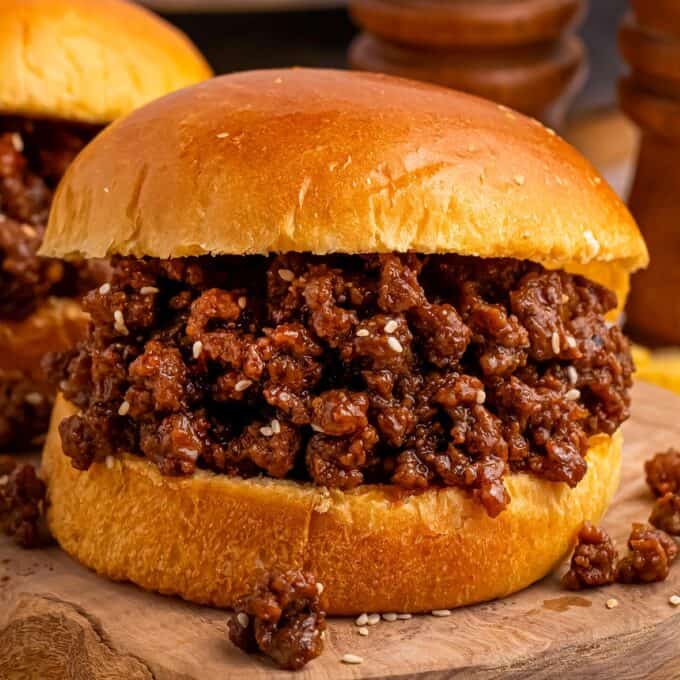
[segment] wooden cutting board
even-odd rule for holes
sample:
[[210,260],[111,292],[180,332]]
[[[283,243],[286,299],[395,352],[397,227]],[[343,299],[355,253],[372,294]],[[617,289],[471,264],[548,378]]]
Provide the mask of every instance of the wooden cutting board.
[[[680,678],[680,607],[671,607],[669,597],[680,592],[680,566],[676,564],[667,582],[645,586],[616,586],[570,594],[558,588],[563,567],[525,591],[504,600],[457,610],[448,618],[423,617],[372,626],[368,637],[360,637],[352,620],[331,619],[326,653],[293,677],[314,680],[352,678],[416,678],[429,680],[458,677],[489,678],[552,678],[574,672],[585,678]],[[22,552],[3,538],[0,544],[0,678],[46,678],[192,680],[211,678],[247,680],[292,677],[259,658],[246,656],[229,644],[226,631],[228,613],[145,592],[131,585],[110,582],[79,566],[57,548]],[[625,460],[621,488],[603,524],[623,547],[633,521],[647,519],[653,501],[642,476],[643,461],[657,450],[680,443],[680,397],[643,383],[635,386],[633,419],[625,425]],[[350,652],[364,657],[363,665],[348,666],[339,662],[343,654]],[[610,610],[604,605],[609,598],[617,598],[619,606]]]

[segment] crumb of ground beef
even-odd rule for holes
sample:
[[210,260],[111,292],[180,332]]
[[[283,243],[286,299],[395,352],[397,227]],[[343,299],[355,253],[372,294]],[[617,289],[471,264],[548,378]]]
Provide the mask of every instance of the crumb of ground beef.
[[585,278],[523,261],[409,254],[315,256],[290,253],[276,256],[226,256],[166,260],[117,258],[111,285],[88,293],[83,303],[93,320],[87,340],[54,364],[54,380],[81,411],[60,424],[64,451],[79,470],[125,449],[152,459],[163,474],[190,475],[197,467],[245,477],[265,473],[347,490],[363,483],[390,483],[408,493],[431,486],[453,485],[468,491],[495,517],[510,501],[503,479],[509,472],[523,472],[575,487],[587,471],[588,437],[600,433],[612,434],[628,416],[632,363],[626,339],[603,316],[617,304],[613,293]]
[[656,500],[649,521],[654,526],[670,535],[680,536],[680,495],[676,494],[668,493]]
[[46,529],[44,524],[45,484],[37,475],[35,468],[29,464],[19,464],[8,456],[0,456],[0,511],[0,524],[7,535],[12,536],[17,544],[25,548],[38,547],[46,541]]
[[647,483],[654,494],[661,497],[667,493],[680,493],[680,451],[671,448],[664,452],[658,453],[651,459],[645,462],[645,470]]
[[606,531],[586,521],[578,533],[576,546],[571,561],[570,570],[562,577],[562,586],[570,590],[596,587],[613,583],[615,579],[618,554],[612,540]]
[[260,651],[271,658],[280,668],[297,671],[322,653],[324,633],[326,626],[325,614],[321,609],[320,596],[321,587],[311,573],[294,570],[284,573],[277,572],[267,576],[252,594],[239,599],[234,608],[235,614],[228,623],[229,637],[233,644],[250,653]]
[[28,451],[36,447],[40,442],[47,428],[54,399],[54,391],[45,378],[34,378],[21,371],[0,371],[0,450]]
[[667,578],[672,563],[678,555],[678,547],[674,540],[663,531],[652,529],[641,523],[634,523],[628,543],[630,553],[620,561],[617,570],[616,581],[623,583],[648,583],[662,581]]

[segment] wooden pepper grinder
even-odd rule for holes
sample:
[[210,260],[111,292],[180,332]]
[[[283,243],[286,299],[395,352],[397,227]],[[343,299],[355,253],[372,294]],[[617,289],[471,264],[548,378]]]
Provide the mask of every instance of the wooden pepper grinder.
[[641,129],[641,142],[636,173],[629,201],[630,208],[640,225],[650,250],[651,264],[647,270],[635,275],[627,308],[627,330],[634,339],[651,346],[680,346],[680,2],[676,0],[631,0],[632,13],[625,18],[619,34],[620,48],[630,67],[630,73],[620,81],[620,101],[623,109]]
[[552,127],[559,127],[571,101],[583,82],[586,70],[585,48],[572,31],[585,12],[586,0],[350,0],[350,11],[354,20],[363,30],[350,47],[348,56],[351,68],[382,72],[456,88],[493,100],[538,118]]

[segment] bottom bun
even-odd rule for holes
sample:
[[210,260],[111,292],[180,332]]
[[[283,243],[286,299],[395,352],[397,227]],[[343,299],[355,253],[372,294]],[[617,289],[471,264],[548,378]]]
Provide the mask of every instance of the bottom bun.
[[21,321],[5,321],[0,324],[0,370],[15,371],[19,370],[27,372],[34,376],[42,374],[41,363],[42,357],[49,352],[60,352],[68,349],[85,336],[89,319],[89,315],[82,310],[79,303],[72,299],[51,297],[47,299],[37,310]]
[[91,467],[86,473],[74,470],[61,448],[57,424],[76,409],[58,397],[43,457],[43,468],[49,491],[48,525],[61,546],[82,563],[113,579],[129,580],[147,589],[180,596],[195,602],[228,607],[269,569],[306,568],[323,584],[329,614],[355,614],[367,611],[417,612],[455,607],[509,595],[540,579],[559,563],[571,546],[576,531],[584,520],[598,521],[612,499],[619,482],[622,435],[593,437],[588,455],[588,473],[575,489],[519,473],[505,478],[513,501],[496,519],[488,517],[479,503],[457,488],[433,489],[406,498],[393,488],[367,485],[350,492],[327,490],[307,484],[266,478],[240,479],[200,471],[190,478],[163,477],[152,463],[128,454]]
[[14,453],[36,449],[41,445],[48,426],[55,390],[40,363],[47,352],[64,352],[85,336],[89,317],[74,299],[50,297],[31,314],[19,321],[3,321],[0,325],[0,451]]

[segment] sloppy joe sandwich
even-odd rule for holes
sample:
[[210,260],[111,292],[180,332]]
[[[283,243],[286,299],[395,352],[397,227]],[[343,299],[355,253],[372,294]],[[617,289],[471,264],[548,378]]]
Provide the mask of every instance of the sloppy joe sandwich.
[[139,7],[120,0],[6,0],[0,4],[0,258],[0,449],[24,449],[46,432],[53,396],[39,363],[45,351],[68,348],[83,332],[87,321],[75,300],[107,274],[102,266],[37,257],[55,187],[72,159],[108,122],[169,91],[209,77],[211,71],[191,43],[174,28]]
[[59,186],[41,253],[47,257],[113,258],[113,279],[83,299],[91,321],[86,339],[54,365],[61,389],[43,454],[51,531],[66,551],[102,574],[203,603],[230,607],[270,571],[306,570],[321,583],[328,613],[411,612],[448,608],[507,595],[544,576],[564,556],[583,520],[598,521],[618,487],[622,423],[629,415],[632,364],[628,343],[612,320],[624,300],[629,273],[648,262],[644,242],[624,205],[590,165],[549,129],[512,111],[468,95],[380,75],[302,69],[252,72],[220,77],[160,99],[113,124],[82,152]]

